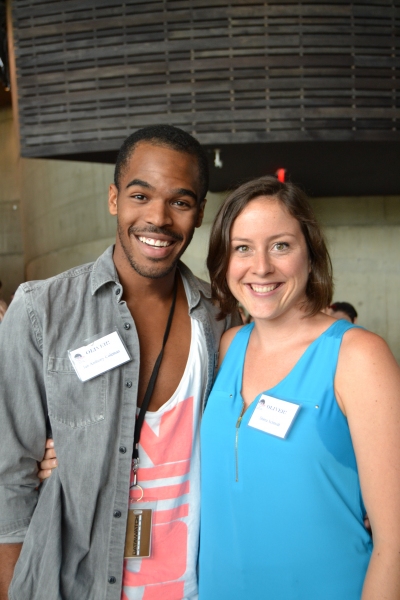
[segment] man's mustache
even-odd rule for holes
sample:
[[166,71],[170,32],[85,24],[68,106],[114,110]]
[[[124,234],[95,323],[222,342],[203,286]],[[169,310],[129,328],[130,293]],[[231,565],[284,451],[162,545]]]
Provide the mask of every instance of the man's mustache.
[[169,230],[159,227],[153,226],[149,226],[145,228],[139,228],[132,226],[128,230],[128,235],[136,235],[136,236],[140,235],[142,236],[147,233],[153,233],[167,236],[174,239],[176,241],[183,241],[183,237],[182,235],[168,229]]

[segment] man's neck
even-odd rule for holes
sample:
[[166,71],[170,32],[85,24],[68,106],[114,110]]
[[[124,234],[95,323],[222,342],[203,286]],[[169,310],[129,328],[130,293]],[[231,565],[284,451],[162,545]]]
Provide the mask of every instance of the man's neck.
[[[171,309],[173,294],[174,280],[177,275],[175,266],[173,270],[164,277],[153,279],[139,275],[132,267],[128,261],[121,263],[114,257],[114,263],[121,283],[123,287],[123,296],[135,324],[140,350],[140,359],[139,382],[137,396],[138,407],[141,405],[156,360],[162,346],[162,342]],[[170,398],[178,387],[183,375],[189,354],[191,338],[191,324],[188,309],[188,303],[182,278],[178,276],[176,304],[170,333],[163,357],[156,384],[148,410],[156,411]]]
[[127,259],[120,257],[114,253],[113,259],[119,280],[123,288],[123,297],[129,306],[138,303],[153,301],[162,303],[170,301],[173,291],[173,287],[176,274],[176,265],[166,276],[157,278],[146,277],[140,274],[132,267]]

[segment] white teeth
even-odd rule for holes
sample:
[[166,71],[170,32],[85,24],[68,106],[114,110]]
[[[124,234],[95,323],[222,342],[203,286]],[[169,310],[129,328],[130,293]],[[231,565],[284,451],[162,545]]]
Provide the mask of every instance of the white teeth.
[[263,286],[259,285],[251,284],[251,288],[256,292],[261,293],[266,293],[272,291],[277,288],[279,284],[272,284]]
[[138,238],[141,242],[151,246],[160,247],[166,247],[172,244],[170,242],[157,239],[149,238],[138,236]]

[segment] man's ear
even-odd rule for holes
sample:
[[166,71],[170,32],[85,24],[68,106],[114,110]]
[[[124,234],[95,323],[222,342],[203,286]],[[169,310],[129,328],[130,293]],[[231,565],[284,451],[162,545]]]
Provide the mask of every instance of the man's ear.
[[201,226],[203,220],[206,202],[207,202],[207,199],[206,198],[202,200],[200,204],[196,222],[195,227],[197,228]]
[[108,197],[108,205],[110,214],[114,216],[117,215],[117,206],[118,190],[115,184],[110,184],[109,188]]

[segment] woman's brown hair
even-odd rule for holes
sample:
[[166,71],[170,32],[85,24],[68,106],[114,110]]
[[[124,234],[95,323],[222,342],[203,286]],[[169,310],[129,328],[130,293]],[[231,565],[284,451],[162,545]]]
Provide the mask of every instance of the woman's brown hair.
[[226,275],[229,263],[231,250],[230,245],[230,234],[233,223],[249,202],[262,196],[273,197],[280,201],[290,215],[294,217],[299,223],[307,245],[311,268],[306,288],[307,303],[307,314],[312,317],[331,303],[333,291],[332,270],[331,262],[323,234],[305,194],[301,189],[291,183],[282,183],[272,176],[265,176],[245,183],[230,193],[220,208],[215,218],[211,231],[207,261],[207,265],[210,275],[213,297],[220,306],[220,319],[231,313],[237,308],[237,301],[231,293],[226,282]]

